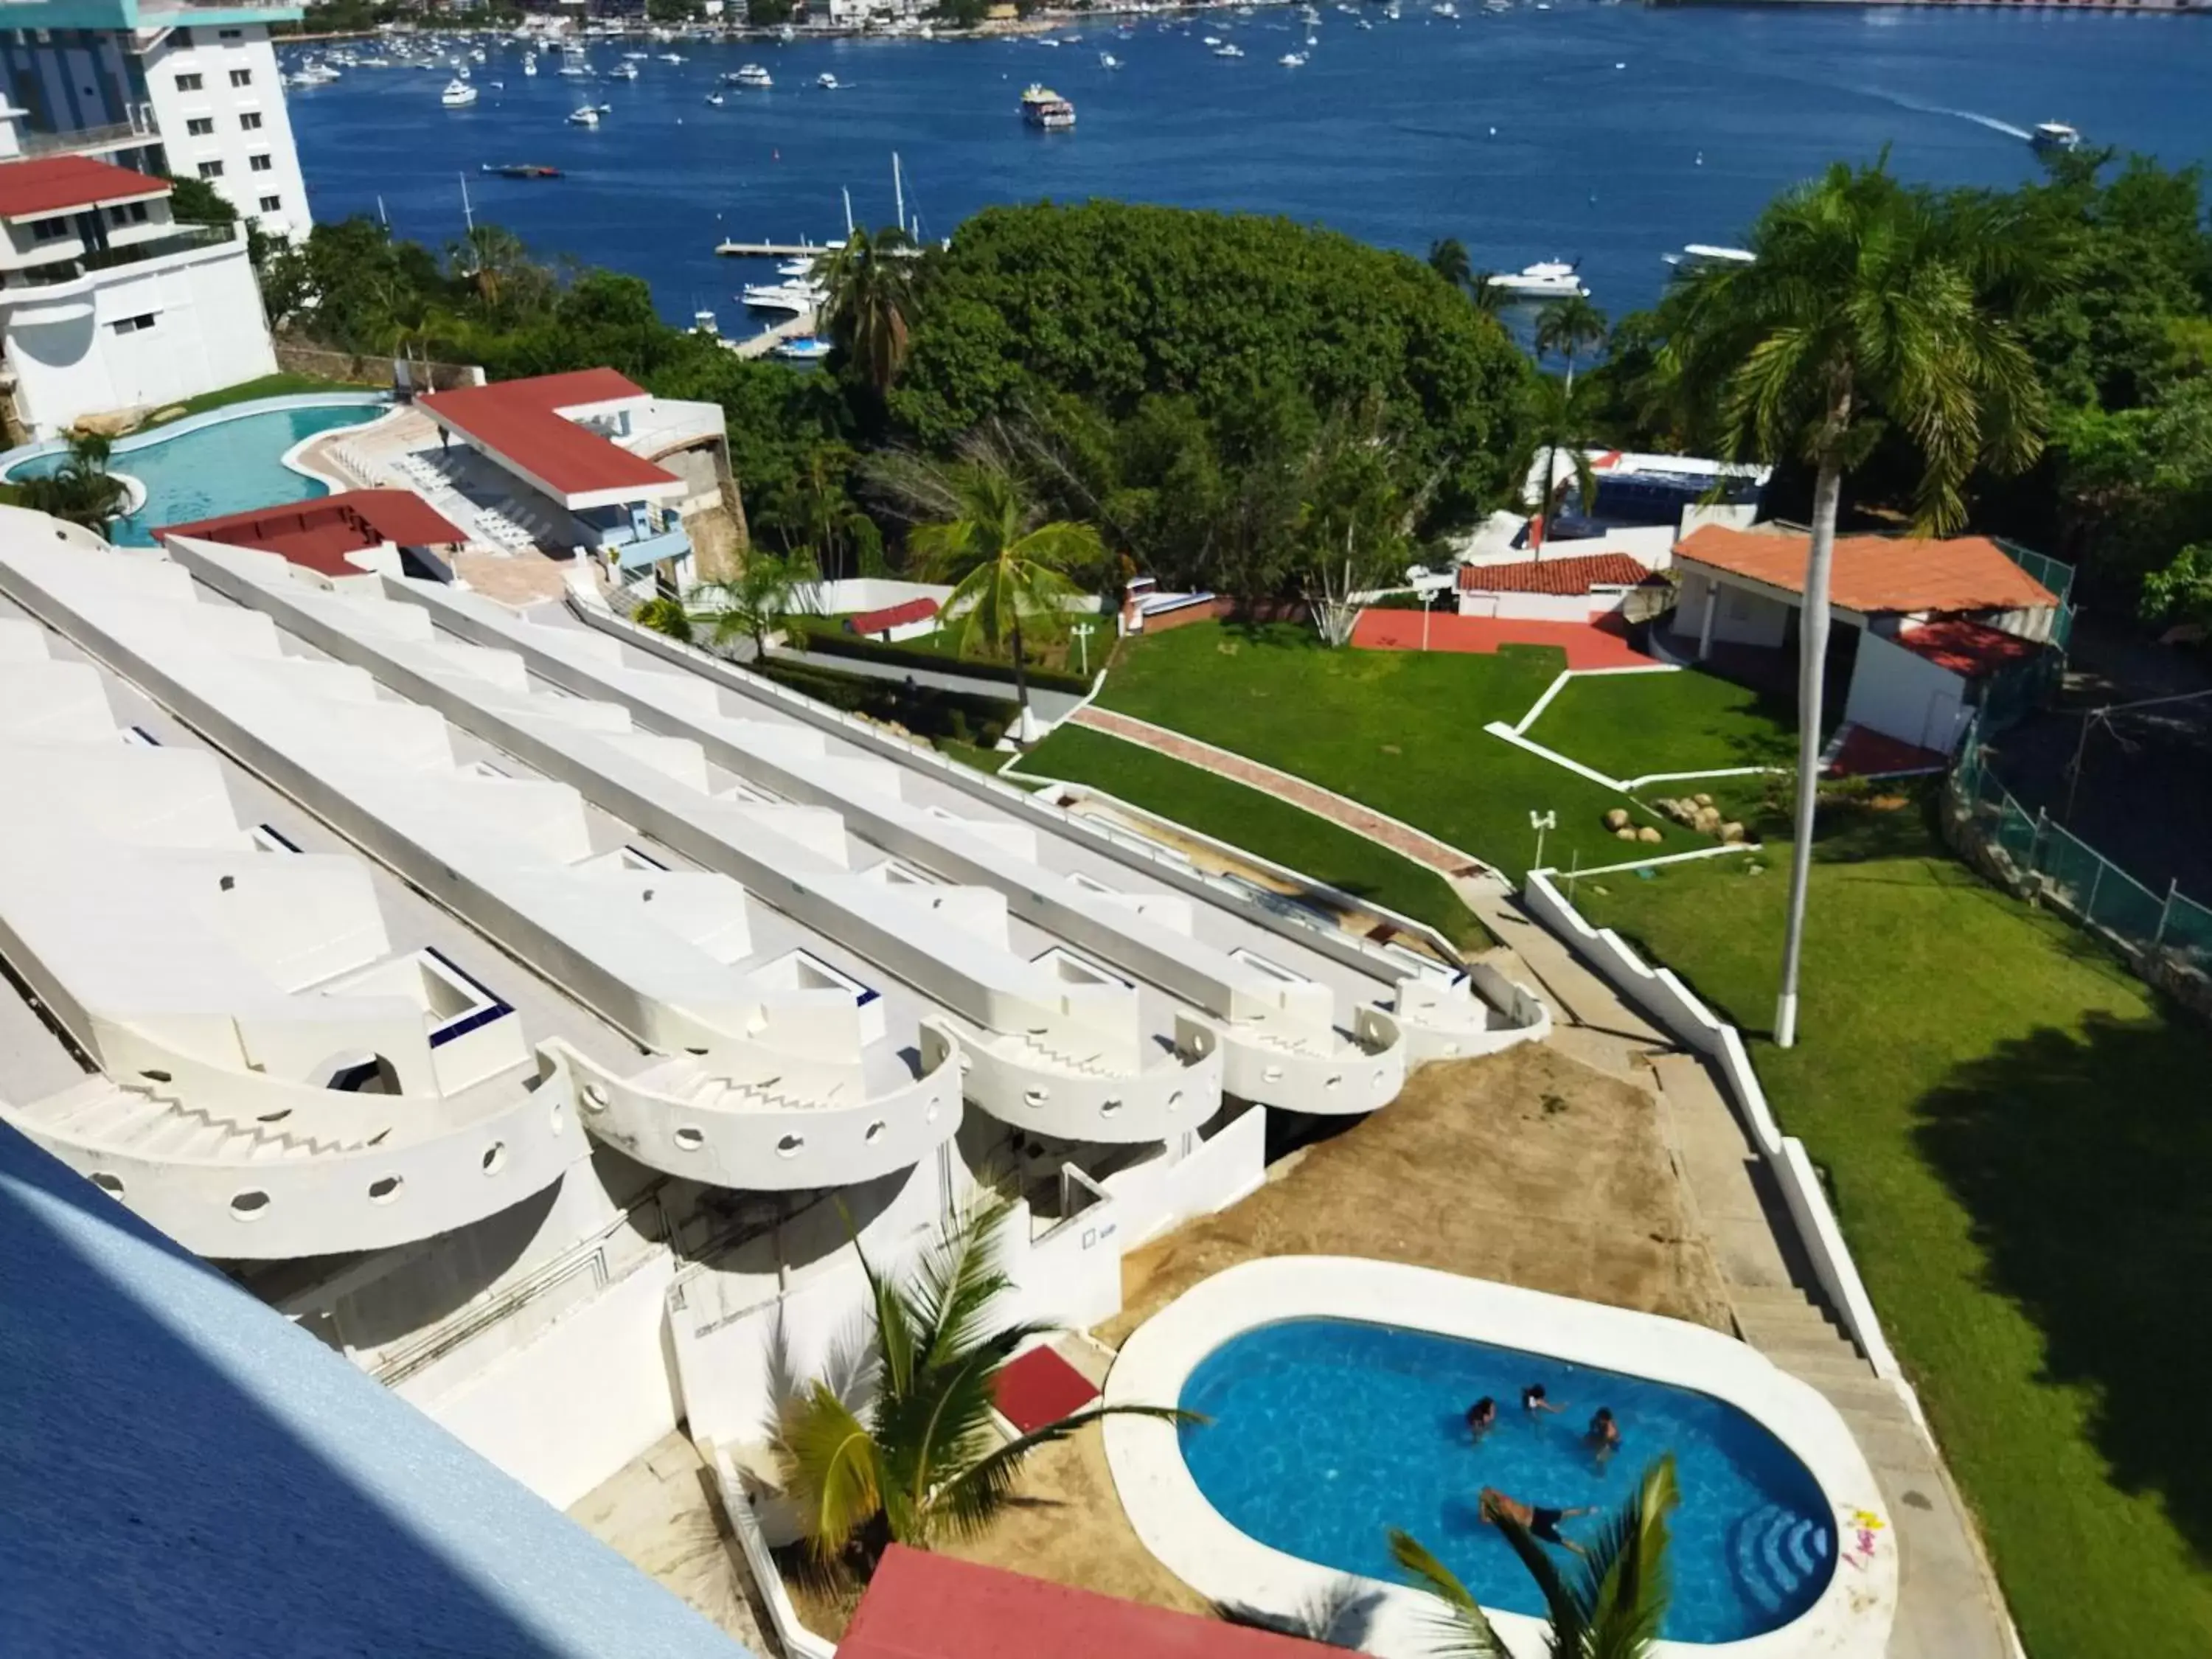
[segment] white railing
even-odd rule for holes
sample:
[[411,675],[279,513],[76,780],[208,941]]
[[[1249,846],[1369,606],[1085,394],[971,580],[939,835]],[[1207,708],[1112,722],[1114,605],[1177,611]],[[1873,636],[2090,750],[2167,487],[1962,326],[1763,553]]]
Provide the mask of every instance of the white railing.
[[1001,1035],[968,1046],[963,1052],[965,1096],[989,1115],[1012,1127],[1063,1139],[1105,1143],[1152,1143],[1197,1127],[1212,1118],[1221,1107],[1224,1063],[1214,1028],[1206,1022],[1179,1012],[1175,1024],[1176,1059],[1132,1072],[1056,1066],[1044,1050],[1024,1047],[1018,1036]]
[[1712,1060],[1739,1116],[1779,1187],[1818,1280],[1873,1370],[1886,1379],[1898,1380],[1902,1373],[1881,1328],[1881,1323],[1803,1144],[1782,1133],[1736,1028],[1717,1018],[1669,969],[1648,965],[1612,929],[1595,929],[1539,871],[1528,876],[1522,899],[1530,912],[1683,1044]]
[[836,1659],[836,1645],[810,1630],[799,1619],[753,1510],[751,1501],[726,1450],[718,1445],[708,1448],[721,1504],[769,1620],[777,1643],[787,1659]]

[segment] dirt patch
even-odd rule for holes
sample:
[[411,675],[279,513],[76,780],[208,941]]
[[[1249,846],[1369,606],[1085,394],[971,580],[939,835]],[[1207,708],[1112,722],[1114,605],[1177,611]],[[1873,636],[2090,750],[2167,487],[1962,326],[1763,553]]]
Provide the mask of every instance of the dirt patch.
[[1729,1328],[1722,1284],[1708,1249],[1689,1224],[1652,1096],[1536,1045],[1522,1045],[1497,1056],[1425,1067],[1389,1106],[1307,1152],[1291,1170],[1229,1210],[1189,1224],[1133,1254],[1124,1263],[1124,1310],[1098,1333],[1112,1346],[1181,1292],[1222,1268],[1264,1255],[1332,1254],[1399,1261]]
[[[1424,1068],[1389,1106],[1277,1166],[1267,1185],[1231,1209],[1174,1231],[1124,1261],[1124,1310],[1096,1333],[1112,1346],[1183,1291],[1232,1264],[1268,1255],[1333,1254],[1400,1261],[1729,1328],[1722,1285],[1708,1246],[1692,1231],[1652,1095],[1541,1047],[1524,1044],[1499,1055]],[[983,1535],[948,1553],[1047,1579],[1170,1607],[1204,1612],[1202,1601],[1154,1560],[1127,1523],[1104,1460],[1101,1431],[1095,1428],[1032,1459],[1021,1479],[1022,1499]]]

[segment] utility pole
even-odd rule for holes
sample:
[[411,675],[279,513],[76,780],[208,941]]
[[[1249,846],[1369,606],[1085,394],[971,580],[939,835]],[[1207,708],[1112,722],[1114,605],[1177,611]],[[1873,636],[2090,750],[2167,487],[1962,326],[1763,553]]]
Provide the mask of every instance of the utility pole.
[[1090,636],[1095,630],[1096,625],[1089,623],[1075,623],[1071,630],[1078,641],[1080,656],[1080,672],[1087,678],[1087,642]]

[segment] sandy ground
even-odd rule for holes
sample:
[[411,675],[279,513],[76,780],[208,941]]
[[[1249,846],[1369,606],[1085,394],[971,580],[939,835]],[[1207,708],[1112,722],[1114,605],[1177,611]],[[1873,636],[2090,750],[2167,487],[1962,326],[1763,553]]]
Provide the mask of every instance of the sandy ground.
[[[1498,1056],[1424,1069],[1390,1107],[1311,1148],[1239,1206],[1176,1231],[1133,1255],[1124,1264],[1125,1310],[1097,1334],[1114,1345],[1182,1291],[1235,1262],[1262,1255],[1325,1252],[1401,1261],[1728,1328],[1722,1285],[1709,1250],[1689,1226],[1652,1096],[1540,1047],[1525,1045]],[[1168,1607],[1203,1612],[1203,1602],[1152,1559],[1123,1518],[1096,1428],[1031,1460],[1021,1480],[1022,1499],[981,1538],[948,1553],[1073,1585]]]

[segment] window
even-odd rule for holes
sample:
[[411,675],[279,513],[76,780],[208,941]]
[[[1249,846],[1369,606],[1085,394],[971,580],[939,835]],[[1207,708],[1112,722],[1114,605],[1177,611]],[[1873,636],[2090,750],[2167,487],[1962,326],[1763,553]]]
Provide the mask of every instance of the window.
[[146,222],[149,216],[147,204],[142,202],[112,206],[107,211],[108,221],[112,225],[118,226]]
[[176,89],[180,92],[196,92],[201,90],[203,86],[203,76],[198,73],[179,74],[176,79]]
[[237,69],[229,71],[229,85],[234,88],[244,88],[252,85],[252,72],[250,69]]
[[273,161],[270,155],[264,154],[252,155],[249,159],[250,170],[258,173],[264,173],[273,170]]
[[187,135],[192,137],[203,137],[212,136],[214,130],[214,122],[212,118],[189,118],[186,124]]
[[240,124],[242,131],[253,131],[261,130],[263,124],[263,115],[258,112],[246,112],[240,116]]
[[271,214],[278,212],[282,210],[282,198],[278,196],[264,196],[259,198],[258,210],[262,214]]
[[60,239],[70,234],[70,224],[67,217],[54,217],[34,222],[31,227],[33,241],[44,242]]
[[119,335],[152,330],[156,325],[156,317],[153,314],[144,314],[131,318],[118,319],[110,325],[112,331]]
[[242,38],[242,30],[236,28],[223,28],[219,31],[219,37],[223,40],[238,40]]
[[220,161],[201,161],[198,166],[198,176],[202,179],[210,179],[223,176],[224,164]]

